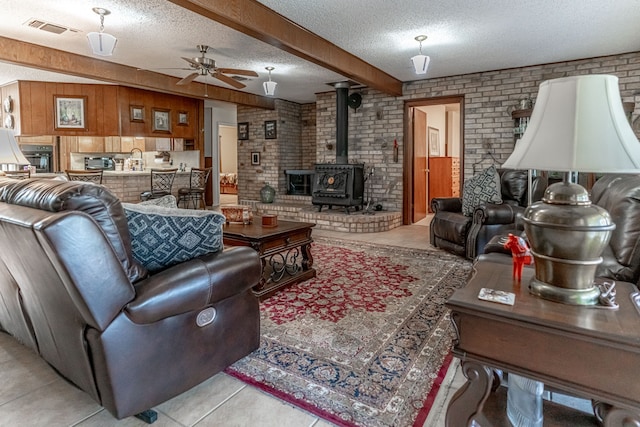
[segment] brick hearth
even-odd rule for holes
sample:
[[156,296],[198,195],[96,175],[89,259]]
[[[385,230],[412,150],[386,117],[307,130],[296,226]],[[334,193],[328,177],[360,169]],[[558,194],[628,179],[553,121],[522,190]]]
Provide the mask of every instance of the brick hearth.
[[270,204],[243,200],[239,203],[251,205],[254,212],[259,215],[268,214],[277,215],[278,219],[314,223],[318,229],[356,233],[369,233],[387,231],[402,225],[402,213],[398,211],[372,211],[370,215],[352,209],[350,214],[345,213],[344,207],[336,207],[330,210],[325,206],[322,211],[318,213],[318,207],[313,205],[309,196],[277,195],[275,202]]

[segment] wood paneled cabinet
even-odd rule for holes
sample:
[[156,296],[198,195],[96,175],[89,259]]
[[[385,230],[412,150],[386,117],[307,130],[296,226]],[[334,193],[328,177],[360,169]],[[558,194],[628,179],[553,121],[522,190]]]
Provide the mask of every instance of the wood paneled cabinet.
[[127,137],[120,137],[120,148],[117,152],[129,153],[134,149],[138,149],[145,152],[145,138]]
[[429,157],[429,205],[430,207],[430,200],[435,197],[460,197],[460,159],[457,157]]

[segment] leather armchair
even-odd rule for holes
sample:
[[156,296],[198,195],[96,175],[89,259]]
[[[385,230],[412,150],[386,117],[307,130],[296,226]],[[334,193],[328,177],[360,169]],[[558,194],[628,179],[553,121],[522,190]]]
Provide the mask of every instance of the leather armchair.
[[257,348],[259,344],[259,302],[250,290],[261,278],[261,266],[257,252],[247,247],[238,247],[207,254],[173,266],[151,275],[132,257],[126,217],[119,200],[103,187],[95,184],[38,179],[19,181],[0,178],[0,240],[11,243],[11,250],[0,251],[0,328],[30,347],[69,381],[84,391],[118,419],[143,412],[195,386]]
[[[472,216],[465,216],[462,212],[462,198],[435,198],[430,202],[434,216],[430,224],[430,241],[432,245],[473,260],[483,249],[492,236],[522,230],[521,217],[528,203],[528,172],[523,170],[497,170],[500,175],[502,204],[486,203],[475,208]],[[540,200],[547,186],[547,181],[545,177],[539,176],[532,180],[532,201]]]

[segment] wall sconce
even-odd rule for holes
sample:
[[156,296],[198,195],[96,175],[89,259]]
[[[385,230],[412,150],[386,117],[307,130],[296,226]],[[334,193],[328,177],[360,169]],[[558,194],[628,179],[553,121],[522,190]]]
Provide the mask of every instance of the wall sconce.
[[419,50],[419,54],[411,58],[416,74],[426,74],[430,61],[430,57],[422,54],[422,42],[427,39],[427,35],[420,35],[415,37],[415,40],[420,43]]
[[271,71],[274,70],[274,67],[265,67],[266,71],[267,69],[269,73],[269,80],[263,83],[264,90],[266,95],[271,96],[275,95],[275,91],[277,84],[277,82],[272,81],[271,78]]
[[95,7],[92,9],[96,14],[100,15],[100,32],[91,32],[87,34],[88,41],[92,50],[95,55],[106,56],[112,56],[117,40],[114,36],[104,32],[104,17],[110,14],[110,11],[103,8]]

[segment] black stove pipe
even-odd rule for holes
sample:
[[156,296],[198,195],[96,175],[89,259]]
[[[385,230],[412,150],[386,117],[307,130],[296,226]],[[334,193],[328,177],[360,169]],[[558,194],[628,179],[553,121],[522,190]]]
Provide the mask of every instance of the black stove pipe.
[[348,164],[348,95],[350,83],[346,82],[340,82],[335,84],[336,92],[336,164]]

